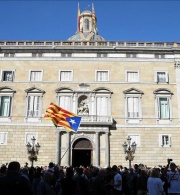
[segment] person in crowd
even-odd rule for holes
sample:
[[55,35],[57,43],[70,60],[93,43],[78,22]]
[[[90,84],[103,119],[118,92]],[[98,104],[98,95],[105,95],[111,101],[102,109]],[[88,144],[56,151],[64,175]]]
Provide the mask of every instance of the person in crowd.
[[67,167],[66,169],[66,173],[65,178],[62,179],[60,183],[61,183],[62,191],[62,195],[76,195],[77,191],[78,187],[77,189],[77,182],[74,180],[73,175],[74,177],[74,172],[72,168],[71,167]]
[[29,182],[29,172],[28,167],[23,167],[20,172],[21,174],[21,176],[25,177]]
[[128,191],[128,195],[133,195],[131,194],[135,195],[136,193],[136,182],[137,174],[135,173],[133,168],[130,168],[129,173],[127,176],[127,183]]
[[176,170],[177,167],[175,163],[171,162],[171,164],[169,161],[167,166],[169,166],[170,163],[170,171],[167,171],[168,188],[168,195],[180,195],[180,175],[179,171]]
[[145,170],[139,170],[139,177],[137,177],[136,187],[137,191],[137,195],[147,195],[147,182],[148,178],[147,174]]
[[55,190],[57,195],[62,195],[62,190],[61,181],[64,177],[64,173],[63,169],[61,169],[58,171],[59,175],[57,181],[56,179]]
[[106,191],[108,195],[111,195],[113,192],[113,188],[114,190],[113,185],[113,178],[112,174],[111,167],[107,167],[106,170],[105,181]]
[[34,195],[38,195],[38,186],[42,178],[42,172],[41,174],[42,168],[38,167],[35,169],[35,174],[33,179],[32,186],[33,191]]
[[107,193],[105,185],[105,177],[106,173],[105,169],[100,169],[97,176],[95,177],[92,183],[92,195],[101,195],[99,194],[107,195]]
[[117,171],[119,171],[116,165],[113,165],[112,168],[112,173],[114,177],[114,184],[113,182],[114,190],[114,195],[122,195],[122,177],[120,173]]
[[128,176],[129,172],[127,167],[124,167],[124,171],[122,173],[122,190],[124,195],[128,195]]
[[87,195],[89,190],[89,182],[87,177],[84,173],[83,168],[77,168],[76,170],[76,174],[74,175],[74,179],[77,183],[78,190],[77,195]]
[[33,194],[31,186],[29,181],[25,177],[21,176],[20,171],[20,163],[16,161],[13,161],[9,163],[7,173],[5,176],[0,177],[0,194],[3,195],[31,195]]
[[44,173],[43,177],[39,183],[38,186],[38,191],[37,189],[38,193],[36,194],[41,195],[55,195],[55,190],[54,192],[52,185],[51,187],[51,183],[53,178],[53,173],[47,170],[44,172]]
[[160,178],[160,170],[157,168],[153,168],[151,171],[150,177],[149,177],[147,182],[148,194],[151,195],[163,195],[164,191],[163,188],[163,184]]
[[161,174],[160,179],[162,180],[163,184],[164,194],[167,195],[168,195],[168,184],[167,175],[166,175],[164,170],[166,169],[163,167],[161,167]]
[[6,174],[7,168],[5,164],[2,164],[0,170],[0,177],[3,176],[7,175]]

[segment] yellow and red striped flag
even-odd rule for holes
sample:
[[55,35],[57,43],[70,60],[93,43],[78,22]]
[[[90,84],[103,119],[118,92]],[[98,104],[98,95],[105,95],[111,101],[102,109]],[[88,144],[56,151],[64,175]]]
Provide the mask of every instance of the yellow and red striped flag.
[[56,127],[59,126],[61,126],[65,128],[70,131],[77,132],[81,122],[81,117],[78,116],[78,115],[64,109],[60,107],[53,103],[51,103],[47,109],[44,117],[47,119],[53,120],[52,121]]
[[96,25],[97,18],[96,17],[94,6],[93,2],[92,4],[92,16],[93,24]]

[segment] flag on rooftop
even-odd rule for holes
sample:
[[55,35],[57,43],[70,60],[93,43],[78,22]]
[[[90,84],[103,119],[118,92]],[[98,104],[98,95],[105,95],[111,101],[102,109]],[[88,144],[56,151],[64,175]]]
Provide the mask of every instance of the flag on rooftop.
[[96,22],[97,20],[94,8],[94,4],[92,2],[92,16],[93,24],[96,25]]
[[52,121],[56,127],[59,126],[61,126],[65,128],[70,131],[77,132],[81,122],[81,117],[80,117],[76,114],[66,110],[62,108],[51,102],[48,108],[47,109],[44,117],[47,119],[53,120]]

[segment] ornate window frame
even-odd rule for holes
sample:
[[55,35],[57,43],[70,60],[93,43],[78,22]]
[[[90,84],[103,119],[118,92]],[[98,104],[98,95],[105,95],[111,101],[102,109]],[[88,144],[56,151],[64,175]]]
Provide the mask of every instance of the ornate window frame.
[[[44,90],[39,89],[35,87],[31,87],[31,88],[25,90],[26,94],[27,92],[26,99],[26,107],[25,118],[25,122],[41,122],[42,116],[42,108],[43,96],[45,92]],[[35,96],[39,97],[39,107],[38,112],[39,110],[38,116],[29,116],[28,113],[28,104],[30,96],[36,97]]]
[[[2,97],[7,96],[11,99],[10,100],[9,112],[8,116],[0,116],[0,122],[11,122],[12,112],[13,105],[13,101],[14,93],[16,93],[16,91],[11,88],[7,86],[3,86],[5,87],[0,87],[0,103],[2,98]],[[1,110],[1,106],[0,104],[0,108]]]
[[[155,96],[155,107],[156,123],[159,124],[171,124],[172,122],[172,104],[171,100],[173,93],[168,89],[164,88],[160,88],[158,89],[153,92]],[[166,98],[168,103],[169,111],[169,117],[167,118],[161,118],[160,111],[160,99],[162,98]]]
[[[131,88],[129,89],[128,89],[122,92],[125,94],[125,121],[126,124],[141,124],[142,122],[142,96],[144,93],[142,91],[135,88]],[[136,117],[129,117],[128,114],[128,98],[138,98],[138,115],[140,116]]]

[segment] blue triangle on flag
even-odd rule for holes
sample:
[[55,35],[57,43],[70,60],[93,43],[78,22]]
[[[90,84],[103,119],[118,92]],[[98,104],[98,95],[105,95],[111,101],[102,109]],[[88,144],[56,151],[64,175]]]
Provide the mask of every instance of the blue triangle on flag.
[[72,129],[72,130],[77,131],[80,125],[81,121],[81,117],[75,117],[77,116],[73,117],[69,117],[65,119],[67,120],[69,124]]

